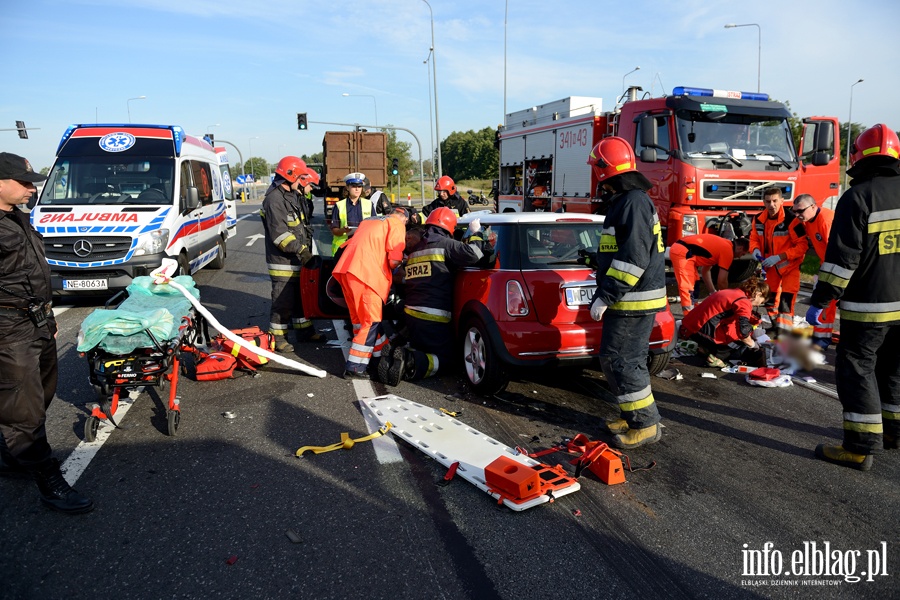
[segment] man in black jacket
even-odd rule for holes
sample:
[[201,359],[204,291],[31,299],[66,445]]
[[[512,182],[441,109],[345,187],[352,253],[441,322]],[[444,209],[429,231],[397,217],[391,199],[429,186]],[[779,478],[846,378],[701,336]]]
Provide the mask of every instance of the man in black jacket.
[[426,217],[434,210],[441,207],[446,207],[450,209],[459,217],[468,213],[468,203],[458,194],[457,187],[453,179],[446,175],[439,178],[434,188],[438,193],[438,198],[423,207],[422,212]]
[[43,503],[51,509],[72,515],[93,510],[93,502],[70,487],[62,475],[59,461],[54,458],[46,436],[46,412],[55,394],[58,377],[58,363],[56,341],[57,326],[52,312],[50,274],[41,237],[30,225],[28,215],[16,207],[27,203],[36,189],[34,183],[46,180],[46,176],[35,173],[26,159],[10,153],[0,153],[0,458],[0,475],[12,477],[31,476],[36,481]]

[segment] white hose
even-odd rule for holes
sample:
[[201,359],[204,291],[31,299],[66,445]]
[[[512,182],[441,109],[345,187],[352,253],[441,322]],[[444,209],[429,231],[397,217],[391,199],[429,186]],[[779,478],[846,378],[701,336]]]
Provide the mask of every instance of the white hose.
[[179,266],[175,260],[166,258],[159,269],[151,273],[155,284],[169,284],[185,296],[191,303],[207,320],[220,333],[235,344],[279,364],[302,371],[307,374],[322,378],[326,377],[326,371],[305,365],[297,361],[289,359],[259,347],[236,335],[219,323],[208,310],[203,307],[197,299],[181,285],[173,280],[171,276]]

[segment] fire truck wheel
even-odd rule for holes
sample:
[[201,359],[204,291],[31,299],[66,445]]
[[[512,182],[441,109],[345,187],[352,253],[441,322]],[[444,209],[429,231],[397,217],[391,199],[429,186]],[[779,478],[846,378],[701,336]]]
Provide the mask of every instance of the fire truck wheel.
[[84,426],[84,440],[89,443],[94,442],[99,428],[99,420],[92,416],[88,416],[85,421]]
[[176,434],[180,421],[180,411],[176,410],[168,410],[167,413],[168,435],[173,436]]
[[490,340],[486,333],[486,327],[477,319],[470,319],[465,327],[462,343],[463,363],[468,383],[472,390],[480,395],[489,396],[493,395],[504,389],[510,380],[504,371],[499,358],[494,351]]

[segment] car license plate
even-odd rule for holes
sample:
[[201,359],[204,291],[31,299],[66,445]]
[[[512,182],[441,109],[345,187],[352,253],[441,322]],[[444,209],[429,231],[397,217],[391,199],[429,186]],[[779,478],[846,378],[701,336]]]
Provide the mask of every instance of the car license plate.
[[566,288],[565,290],[567,306],[576,306],[589,305],[592,301],[597,286],[581,286],[583,287]]
[[108,290],[108,279],[89,279],[73,280],[63,279],[63,290]]

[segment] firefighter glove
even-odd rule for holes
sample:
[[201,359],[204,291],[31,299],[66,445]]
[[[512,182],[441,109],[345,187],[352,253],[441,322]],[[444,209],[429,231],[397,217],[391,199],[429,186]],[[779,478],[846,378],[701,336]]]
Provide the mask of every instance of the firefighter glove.
[[309,249],[304,246],[297,254],[298,257],[302,265],[306,265],[311,259],[312,261],[313,255]]
[[596,253],[591,252],[584,248],[578,249],[578,257],[577,262],[582,265],[594,268],[596,267]]
[[598,298],[593,301],[590,309],[590,313],[593,320],[598,321],[602,319],[603,315],[607,309],[607,305]]
[[762,261],[763,268],[770,268],[776,265],[781,260],[779,255],[773,255],[766,258]]
[[811,325],[820,325],[819,317],[823,311],[823,308],[818,308],[814,306],[810,306],[806,314],[805,320]]

